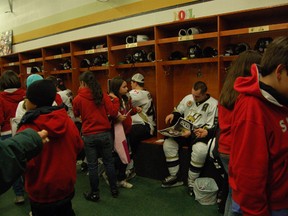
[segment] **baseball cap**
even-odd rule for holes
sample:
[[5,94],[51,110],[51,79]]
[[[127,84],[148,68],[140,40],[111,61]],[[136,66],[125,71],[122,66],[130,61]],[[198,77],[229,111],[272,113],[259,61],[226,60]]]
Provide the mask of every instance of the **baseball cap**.
[[29,76],[28,77],[26,83],[27,88],[34,82],[40,80],[44,79],[43,78],[41,75],[37,74],[33,74]]
[[140,83],[144,83],[144,76],[142,74],[138,73],[137,73],[133,75],[131,79],[132,81]]

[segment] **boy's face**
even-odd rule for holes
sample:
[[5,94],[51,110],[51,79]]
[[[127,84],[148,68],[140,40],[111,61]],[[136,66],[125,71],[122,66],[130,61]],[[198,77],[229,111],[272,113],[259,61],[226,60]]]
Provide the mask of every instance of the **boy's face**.
[[137,82],[131,81],[131,88],[133,89],[137,88],[136,87]]
[[26,109],[26,111],[33,110],[37,108],[37,105],[33,104],[29,99],[26,99],[25,103]]

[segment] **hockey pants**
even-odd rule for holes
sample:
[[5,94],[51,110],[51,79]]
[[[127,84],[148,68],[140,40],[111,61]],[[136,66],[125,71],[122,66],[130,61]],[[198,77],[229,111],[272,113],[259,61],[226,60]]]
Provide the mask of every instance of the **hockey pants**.
[[[201,170],[205,163],[206,158],[208,149],[208,145],[205,143],[201,142],[197,142],[193,144],[192,149],[190,163],[188,174],[188,186],[190,187],[194,187],[194,185],[195,179],[199,177]],[[163,149],[166,159],[166,161],[170,175],[175,176],[176,176],[179,171],[180,166],[179,153],[179,146],[177,142],[172,138],[169,138],[164,140]]]

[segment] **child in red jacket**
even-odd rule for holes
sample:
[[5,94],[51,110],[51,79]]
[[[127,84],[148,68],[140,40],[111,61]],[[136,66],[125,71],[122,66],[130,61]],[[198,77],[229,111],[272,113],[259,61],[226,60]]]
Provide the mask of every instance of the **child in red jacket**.
[[84,193],[85,199],[96,202],[100,199],[98,168],[98,158],[102,156],[106,172],[109,180],[110,190],[113,197],[117,197],[119,192],[117,187],[115,170],[113,156],[112,157],[113,141],[109,117],[115,118],[117,116],[119,108],[119,100],[115,97],[112,102],[107,93],[103,93],[101,87],[93,73],[88,70],[80,75],[79,79],[80,81],[80,85],[77,96],[73,99],[73,110],[76,118],[81,116],[82,124],[82,135],[84,142],[84,147],[87,160],[91,190],[91,191]]
[[51,106],[56,97],[56,89],[50,80],[40,80],[34,82],[28,87],[26,95],[26,107],[27,111],[21,120],[18,132],[27,128],[31,128],[37,131],[44,129],[48,131],[50,141],[44,145],[41,153],[37,156],[28,162],[25,174],[25,188],[29,196],[30,200],[32,215],[42,216],[47,215],[59,215],[74,216],[75,214],[73,210],[71,201],[74,195],[74,187],[76,180],[76,158],[83,146],[83,142],[80,136],[79,132],[74,123],[67,114],[65,107],[55,106]]
[[[118,97],[120,101],[120,105],[119,114],[117,117],[116,122],[120,122],[122,123],[128,144],[129,146],[129,134],[131,130],[132,126],[132,120],[131,115],[136,114],[138,110],[141,111],[141,107],[137,107],[137,108],[132,106],[131,98],[127,95],[128,91],[127,82],[124,80],[119,76],[117,76],[112,79],[110,83],[110,96],[114,95]],[[126,170],[127,164],[125,164],[120,160],[118,156],[117,155],[115,164],[118,172],[117,177],[118,182],[119,186],[120,186],[124,188],[132,188],[133,186],[132,184],[127,182],[126,179]]]

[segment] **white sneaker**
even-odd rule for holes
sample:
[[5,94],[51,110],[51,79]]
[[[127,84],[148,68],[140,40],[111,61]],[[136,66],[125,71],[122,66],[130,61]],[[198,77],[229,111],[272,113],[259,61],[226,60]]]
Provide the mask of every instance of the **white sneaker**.
[[121,187],[129,189],[133,187],[133,185],[125,180],[118,182],[119,187]]
[[15,201],[14,199],[14,203],[17,205],[21,205],[24,204],[25,201],[24,196],[16,196]]

